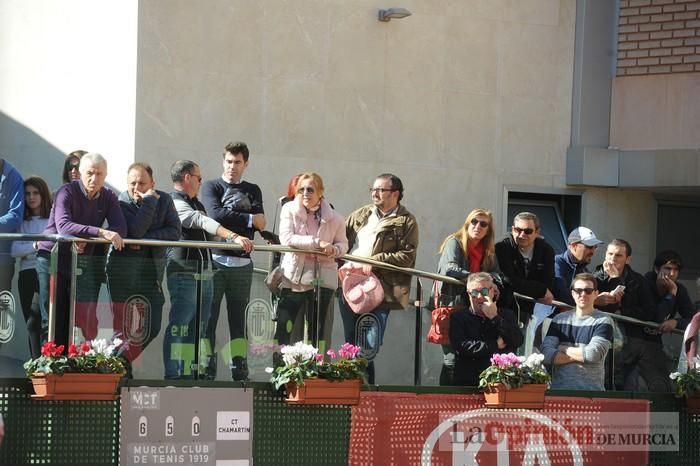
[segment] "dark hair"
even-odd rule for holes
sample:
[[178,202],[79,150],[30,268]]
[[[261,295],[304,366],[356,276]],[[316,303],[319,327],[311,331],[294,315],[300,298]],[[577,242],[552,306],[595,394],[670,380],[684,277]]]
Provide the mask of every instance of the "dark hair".
[[659,253],[658,253],[654,261],[654,269],[660,269],[664,265],[669,263],[677,266],[679,270],[683,268],[681,256],[676,251],[670,250],[665,250]]
[[404,189],[401,180],[397,176],[392,174],[385,173],[377,176],[376,179],[388,179],[391,183],[392,190],[398,191],[399,193],[398,201],[401,201],[403,197],[403,193]]
[[611,240],[609,244],[615,246],[620,247],[624,247],[626,251],[626,254],[628,257],[632,255],[632,250],[631,246],[626,240],[618,238],[614,238],[616,239]]
[[76,150],[71,152],[65,156],[64,166],[62,176],[63,184],[71,182],[70,176],[70,170],[71,161],[75,160],[80,161],[83,155],[84,155],[88,152],[84,150]]
[[[27,178],[24,182],[24,187],[30,186],[34,187],[38,190],[41,197],[40,212],[40,217],[45,218],[49,217],[52,205],[52,198],[46,181],[40,177],[34,176]],[[28,205],[25,202],[24,220],[29,219],[32,215]]]
[[249,150],[245,142],[231,142],[226,145],[224,153],[223,152],[223,157],[225,157],[226,153],[230,153],[235,156],[235,155],[240,154],[243,156],[243,161],[247,162],[249,158]]
[[573,280],[571,282],[571,289],[573,289],[573,286],[576,281],[587,281],[593,283],[593,286],[594,290],[598,290],[598,284],[596,279],[594,275],[591,273],[585,272],[587,273],[580,273],[574,276]]
[[190,160],[178,160],[172,164],[170,172],[171,174],[171,180],[174,182],[183,182],[185,174],[191,174],[192,172],[198,165],[194,162]]
[[129,166],[127,170],[127,174],[133,169],[140,169],[147,172],[152,180],[153,180],[153,172],[151,167],[148,163],[140,162],[134,162]]
[[513,225],[519,220],[526,221],[530,220],[534,222],[535,230],[540,230],[540,224],[539,219],[535,213],[529,212],[520,212],[514,216]]

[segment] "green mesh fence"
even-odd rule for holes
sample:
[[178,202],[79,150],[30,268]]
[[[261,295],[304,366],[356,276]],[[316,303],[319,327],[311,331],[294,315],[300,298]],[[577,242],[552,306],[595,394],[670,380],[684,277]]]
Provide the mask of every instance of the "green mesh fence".
[[0,384],[0,410],[4,419],[6,436],[0,449],[0,465],[86,465],[97,466],[118,464],[119,432],[119,401],[44,401],[32,400],[28,394],[33,392],[28,381],[15,381],[13,385]]
[[[0,411],[5,419],[6,435],[0,450],[0,466],[40,465],[117,465],[119,456],[119,401],[37,401],[30,398],[31,389],[29,382],[21,379],[0,379]],[[284,404],[281,397],[265,383],[255,383],[253,452],[255,465],[321,465],[326,466],[347,464],[350,428],[351,408],[346,406],[292,406]],[[679,452],[650,452],[650,464],[658,466],[700,465],[700,416],[686,414],[684,401],[667,394],[626,393],[622,392],[599,393],[585,392],[585,396],[596,396],[646,399],[651,400],[651,410],[659,412],[679,412],[680,432]],[[427,393],[464,393],[464,390],[441,387],[403,387],[391,386],[379,390]],[[239,388],[241,384],[217,382],[214,386]],[[576,396],[576,392],[557,391],[555,395]],[[177,386],[188,386],[186,381]],[[199,382],[200,386],[210,385]]]

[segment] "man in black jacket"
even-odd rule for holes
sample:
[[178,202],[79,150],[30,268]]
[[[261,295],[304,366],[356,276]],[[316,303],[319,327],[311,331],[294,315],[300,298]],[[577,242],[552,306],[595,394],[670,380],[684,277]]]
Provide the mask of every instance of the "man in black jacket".
[[[554,279],[554,250],[543,238],[539,237],[540,228],[539,219],[534,213],[526,212],[520,212],[514,218],[511,234],[495,245],[496,253],[500,270],[510,283],[513,291],[533,298],[544,304],[551,304],[553,297],[552,291]],[[519,300],[519,319],[526,326],[533,311],[534,303],[527,301]]]
[[[236,234],[252,241],[256,230],[263,231],[267,222],[264,215],[262,194],[259,186],[242,179],[243,175],[249,164],[249,150],[245,142],[228,143],[223,154],[223,172],[221,177],[205,182],[202,187],[202,202],[211,218]],[[247,354],[247,342],[245,338],[246,311],[249,301],[253,270],[253,265],[249,251],[239,251],[216,249],[212,251],[214,273],[214,290],[207,336],[213,347],[214,345],[222,298],[226,296],[229,337],[228,351],[223,352],[230,355],[229,363],[233,380],[240,381],[248,379]],[[211,376],[215,368],[210,367]]]
[[450,341],[456,356],[454,379],[454,385],[477,386],[479,374],[490,365],[490,359],[494,353],[503,353],[514,352],[523,343],[523,338],[514,315],[509,309],[498,309],[494,299],[496,287],[490,274],[482,272],[470,274],[467,280],[466,288],[470,303],[469,309],[456,311],[451,315],[449,329]]
[[[162,307],[165,301],[162,289],[162,282],[165,265],[165,248],[152,246],[127,245],[121,250],[112,249],[106,266],[108,286],[112,302],[113,322],[113,329],[127,344],[123,355],[130,361],[134,361],[156,336],[161,328]],[[151,167],[145,163],[136,162],[130,165],[127,171],[127,190],[119,194],[119,203],[127,225],[127,236],[131,239],[145,239],[177,241],[181,234],[181,224],[172,199],[169,194],[156,189]]]
[[[629,243],[622,239],[614,239],[607,245],[604,262],[597,267],[594,275],[598,283],[599,294],[595,302],[596,308],[602,311],[646,321],[654,321],[653,302],[649,289],[642,275],[634,271],[629,265],[632,257],[632,249]],[[620,390],[643,390],[638,381],[639,375],[651,391],[667,391],[670,386],[667,371],[664,364],[665,358],[661,344],[650,341],[645,335],[641,326],[629,323],[617,323],[624,334],[625,341],[622,349],[614,352],[616,369],[615,380],[616,388]],[[617,346],[623,342],[616,341]]]

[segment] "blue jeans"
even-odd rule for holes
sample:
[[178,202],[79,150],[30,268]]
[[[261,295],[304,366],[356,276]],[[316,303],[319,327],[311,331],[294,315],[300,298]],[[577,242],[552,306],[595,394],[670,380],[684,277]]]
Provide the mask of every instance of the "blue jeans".
[[[377,318],[379,325],[378,329],[374,326],[370,327],[366,333],[364,338],[368,347],[373,348],[378,353],[380,347],[383,342],[384,334],[387,326],[390,310],[385,302],[370,312]],[[343,325],[345,341],[357,346],[356,323],[363,314],[355,314],[346,302],[342,292],[339,292],[338,298],[340,313]],[[368,382],[374,384],[374,364],[371,359],[367,368]]]
[[[170,296],[171,306],[163,342],[163,353],[165,372],[165,378],[192,378],[191,364],[194,360],[196,314],[199,308],[200,339],[206,335],[206,324],[209,318],[210,309],[212,298],[212,279],[196,281],[193,273],[167,270],[167,280]],[[197,303],[197,284],[201,285],[201,302]],[[200,366],[204,362],[200,360]]]

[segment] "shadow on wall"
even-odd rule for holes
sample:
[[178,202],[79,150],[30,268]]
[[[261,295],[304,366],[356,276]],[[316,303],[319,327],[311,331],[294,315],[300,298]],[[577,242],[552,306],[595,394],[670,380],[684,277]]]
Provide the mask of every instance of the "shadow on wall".
[[[16,167],[25,179],[31,176],[41,176],[48,184],[53,193],[62,183],[61,177],[66,153],[80,149],[89,151],[94,149],[86,146],[80,142],[76,143],[75,147],[70,147],[65,153],[43,138],[33,130],[0,111],[0,156],[6,159]],[[107,187],[117,193],[121,191],[108,183]],[[107,159],[109,163],[109,155],[103,154]]]
[[15,120],[4,113],[0,111],[0,155],[14,165],[20,172],[24,178],[35,175],[40,176],[46,180],[53,191],[61,184],[61,175],[63,167],[65,154],[43,138],[33,130]]

